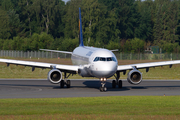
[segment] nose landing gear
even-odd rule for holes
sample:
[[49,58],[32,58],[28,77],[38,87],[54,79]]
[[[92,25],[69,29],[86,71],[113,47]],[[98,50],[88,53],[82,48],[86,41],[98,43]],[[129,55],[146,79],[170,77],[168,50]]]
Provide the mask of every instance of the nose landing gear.
[[107,90],[107,88],[105,86],[107,79],[105,78],[101,78],[100,80],[101,84],[100,91],[102,92],[106,92]]

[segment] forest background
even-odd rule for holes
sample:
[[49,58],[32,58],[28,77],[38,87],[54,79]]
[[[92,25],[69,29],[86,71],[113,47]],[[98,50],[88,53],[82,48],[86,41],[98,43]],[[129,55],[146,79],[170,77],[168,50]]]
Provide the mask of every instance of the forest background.
[[79,43],[79,34],[78,21],[79,7],[81,7],[82,21],[84,43],[85,45],[110,49],[119,49],[120,52],[129,53],[139,53],[144,51],[151,46],[159,46],[163,51],[169,53],[171,52],[180,53],[180,0],[147,0],[143,1],[139,0],[71,0],[66,3],[61,0],[0,0],[0,50],[13,50],[32,51],[36,51],[42,48],[58,50],[72,51]]

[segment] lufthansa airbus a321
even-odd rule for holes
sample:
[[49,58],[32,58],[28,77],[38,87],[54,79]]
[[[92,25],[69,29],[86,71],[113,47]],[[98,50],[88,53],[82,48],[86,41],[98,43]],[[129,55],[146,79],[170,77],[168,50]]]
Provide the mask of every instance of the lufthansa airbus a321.
[[179,64],[180,60],[170,61],[158,62],[144,63],[138,64],[122,65],[118,65],[117,57],[113,54],[112,50],[110,50],[99,48],[84,46],[83,41],[82,25],[81,16],[81,10],[79,7],[79,25],[80,29],[79,36],[79,47],[75,48],[73,52],[42,49],[41,50],[54,52],[58,52],[62,53],[71,54],[71,57],[73,65],[68,65],[54,64],[38,62],[25,61],[6,59],[0,59],[0,62],[4,62],[9,66],[10,64],[14,64],[19,65],[28,66],[32,67],[33,72],[36,67],[39,68],[47,68],[51,69],[48,74],[48,80],[52,83],[56,84],[60,84],[60,87],[63,88],[65,84],[69,89],[70,85],[70,80],[67,80],[70,75],[74,74],[78,74],[83,77],[94,77],[99,78],[101,83],[100,90],[101,91],[106,91],[107,89],[105,86],[106,80],[112,76],[114,76],[116,80],[112,80],[112,87],[115,88],[117,84],[118,88],[122,88],[122,82],[123,81],[119,80],[120,76],[120,72],[123,72],[123,74],[126,74],[126,71],[129,70],[129,72],[127,75],[127,79],[129,83],[136,85],[142,82],[142,75],[140,71],[137,69],[146,69],[146,72],[148,72],[150,67],[154,67],[161,66],[169,65],[171,68],[173,64]]

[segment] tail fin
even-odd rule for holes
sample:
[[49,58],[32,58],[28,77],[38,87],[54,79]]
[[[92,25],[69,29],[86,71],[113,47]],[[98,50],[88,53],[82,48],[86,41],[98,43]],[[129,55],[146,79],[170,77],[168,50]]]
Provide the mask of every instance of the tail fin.
[[79,8],[79,46],[84,46],[83,41],[83,35],[82,30],[82,26],[81,13],[81,8]]

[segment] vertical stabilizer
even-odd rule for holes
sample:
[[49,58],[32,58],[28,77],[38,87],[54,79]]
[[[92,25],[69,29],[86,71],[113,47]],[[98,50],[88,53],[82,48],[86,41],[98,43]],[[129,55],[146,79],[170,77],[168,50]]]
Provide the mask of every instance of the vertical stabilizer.
[[81,8],[79,8],[79,46],[84,46],[83,41],[83,35],[82,30],[82,26],[81,13]]

